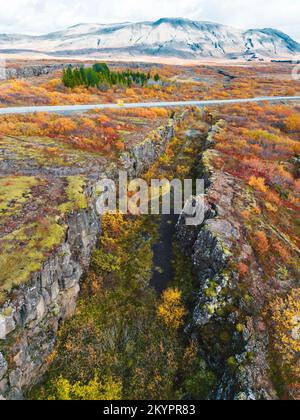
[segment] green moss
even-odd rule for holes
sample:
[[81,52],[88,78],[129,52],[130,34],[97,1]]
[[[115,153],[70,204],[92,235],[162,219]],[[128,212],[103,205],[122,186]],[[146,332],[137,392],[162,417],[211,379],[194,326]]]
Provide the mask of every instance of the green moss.
[[217,292],[218,283],[214,282],[215,281],[210,281],[207,290],[206,288],[204,292],[206,296],[206,297],[211,298],[217,297],[218,293]]
[[216,289],[210,288],[209,288],[205,290],[205,293],[206,297],[211,298],[213,298],[217,296],[217,294],[215,290]]
[[233,356],[231,356],[231,357],[227,359],[227,364],[230,370],[232,371],[236,371],[238,369],[238,365],[239,366],[237,361],[235,357]]
[[31,188],[38,184],[37,178],[30,176],[9,176],[11,177],[0,178],[0,213],[5,214],[11,214],[15,212],[30,198],[30,194]]
[[278,277],[279,279],[283,281],[287,281],[289,278],[290,274],[288,270],[285,266],[279,266],[277,271]]
[[56,139],[45,137],[31,136],[29,137],[4,137],[0,139],[0,148],[5,149],[6,154],[2,156],[0,154],[0,161],[9,158],[17,162],[23,162],[26,164],[28,161],[36,163],[42,167],[72,167],[75,165],[83,166],[85,161],[90,161],[91,157],[95,157],[96,154],[88,151],[80,150],[76,148],[66,140],[58,138]]
[[236,327],[236,331],[240,333],[243,333],[244,329],[244,326],[241,324],[237,324]]
[[58,224],[54,218],[45,218],[37,222],[17,230],[1,239],[0,244],[2,251],[0,257],[0,264],[1,268],[0,279],[0,288],[5,291],[9,291],[15,286],[17,286],[27,281],[32,273],[40,269],[48,254],[54,247],[60,245],[64,238],[66,227]]
[[206,305],[206,308],[210,315],[214,315],[216,310],[215,306],[213,305]]
[[252,304],[253,303],[253,299],[249,294],[245,294],[243,297],[244,302],[248,305]]
[[67,176],[68,185],[66,191],[68,201],[60,206],[59,209],[63,215],[72,211],[86,209],[88,205],[86,196],[84,192],[84,187],[86,182],[86,178],[82,176]]
[[225,315],[225,313],[224,308],[220,307],[219,306],[216,310],[216,314],[220,317],[224,317]]
[[3,310],[2,311],[0,314],[1,315],[5,317],[10,317],[12,315],[13,309],[9,307],[7,308],[6,308]]

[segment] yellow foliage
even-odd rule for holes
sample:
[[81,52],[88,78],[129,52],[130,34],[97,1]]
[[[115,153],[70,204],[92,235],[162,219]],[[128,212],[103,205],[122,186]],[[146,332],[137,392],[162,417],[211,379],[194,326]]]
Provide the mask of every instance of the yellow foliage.
[[136,97],[134,96],[136,96],[135,91],[135,90],[131,88],[127,88],[125,92],[126,96]]
[[123,214],[119,212],[115,213],[117,214],[113,214],[107,213],[102,216],[102,225],[103,235],[111,237],[116,239],[120,237],[126,227],[126,222]]
[[58,118],[60,119],[55,120],[50,123],[51,126],[51,130],[56,134],[65,134],[66,132],[70,132],[75,130],[76,128],[76,124],[69,118]]
[[120,400],[122,392],[122,385],[120,380],[109,377],[105,378],[101,382],[96,374],[94,378],[86,386],[80,382],[76,382],[72,384],[66,379],[62,377],[58,378],[54,383],[54,395],[48,398],[51,400],[110,400]]
[[268,202],[266,202],[265,206],[267,210],[274,213],[278,212],[278,208],[270,203]]
[[251,176],[251,177],[249,181],[249,185],[257,189],[262,192],[267,192],[268,188],[265,184],[265,179],[260,177]]
[[295,362],[300,352],[300,289],[294,289],[286,298],[278,297],[270,303],[269,307],[274,327],[273,329],[274,343],[275,348],[281,357],[283,364],[289,368],[291,374],[299,377],[300,373],[300,369],[297,370]]
[[266,193],[265,198],[270,202],[274,203],[278,205],[281,203],[281,200],[278,194],[274,191],[272,191],[268,190]]
[[101,124],[106,123],[110,121],[109,117],[103,114],[104,115],[100,115],[98,118],[98,122]]
[[177,289],[173,289],[169,288],[164,292],[162,297],[162,301],[157,310],[158,317],[165,323],[167,327],[171,329],[178,330],[183,324],[183,318],[186,312],[184,307],[181,302],[181,292]]
[[287,129],[291,131],[300,131],[300,115],[298,114],[294,114],[287,118],[285,122]]
[[169,115],[169,111],[167,109],[163,108],[154,108],[153,111],[155,111],[156,115],[159,117],[166,117],[166,119]]

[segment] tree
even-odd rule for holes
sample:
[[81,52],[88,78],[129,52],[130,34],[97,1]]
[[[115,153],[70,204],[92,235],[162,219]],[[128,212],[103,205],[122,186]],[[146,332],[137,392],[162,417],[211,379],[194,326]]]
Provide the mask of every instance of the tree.
[[68,66],[67,69],[64,70],[63,75],[63,82],[66,87],[73,88],[76,86],[73,74],[72,67],[70,66]]
[[[124,87],[130,87],[133,82],[139,85],[144,86],[148,78],[151,77],[150,72],[147,76],[145,73],[133,72],[129,70],[122,72],[112,72],[105,63],[95,63],[92,67],[86,68],[82,65],[79,70],[78,68],[72,69],[71,66],[64,70],[62,79],[65,86],[71,88],[78,86],[96,87],[101,83],[105,83],[111,86],[118,85]],[[161,79],[157,73],[156,80]]]
[[80,69],[80,79],[83,84],[87,84],[87,81],[86,72],[83,66],[81,66]]
[[158,317],[165,323],[167,327],[173,330],[178,330],[183,324],[183,318],[185,314],[185,309],[181,302],[181,297],[182,293],[177,289],[172,289],[170,288],[163,292],[162,300],[157,310]]
[[108,68],[107,64],[103,63],[97,63],[93,65],[93,70],[98,73],[102,73],[106,75],[110,73],[109,66]]

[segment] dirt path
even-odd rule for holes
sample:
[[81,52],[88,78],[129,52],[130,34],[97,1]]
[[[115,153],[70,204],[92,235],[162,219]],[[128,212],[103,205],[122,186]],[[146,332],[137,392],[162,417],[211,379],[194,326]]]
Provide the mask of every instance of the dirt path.
[[[174,236],[176,232],[176,225],[179,216],[174,214],[169,215],[162,215],[160,219],[160,223],[158,232],[159,236],[159,240],[153,247],[153,251],[154,255],[153,260],[153,275],[150,284],[159,294],[165,290],[174,278],[174,254],[173,250],[174,242]],[[201,134],[192,128],[186,132],[186,136],[185,140],[179,148],[178,152],[169,168],[170,173],[176,173],[176,167],[185,163],[186,157],[186,149],[192,145],[195,141],[199,141],[199,150],[203,141],[203,133]],[[193,177],[193,166],[194,162],[191,162],[190,173],[190,177]],[[173,202],[173,196],[171,199],[171,207]],[[171,211],[173,214],[173,209]]]
[[153,275],[150,284],[158,293],[162,293],[167,287],[169,283],[174,277],[174,270],[172,261],[174,257],[173,252],[173,240],[175,232],[175,227],[179,216],[172,214],[174,215],[162,215],[160,224],[159,229],[159,241],[154,245],[153,250],[154,254],[153,263]]

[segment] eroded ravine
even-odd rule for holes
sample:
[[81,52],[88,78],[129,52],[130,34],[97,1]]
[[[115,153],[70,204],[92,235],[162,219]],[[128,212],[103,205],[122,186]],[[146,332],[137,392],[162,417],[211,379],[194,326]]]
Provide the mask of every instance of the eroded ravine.
[[[136,218],[124,218],[119,215],[116,220],[113,216],[104,219],[103,234],[100,240],[101,245],[99,250],[95,252],[90,270],[83,284],[83,290],[76,315],[63,326],[53,358],[53,362],[45,383],[31,394],[31,397],[60,399],[62,386],[61,375],[70,385],[80,381],[87,384],[96,377],[113,385],[118,390],[120,398],[139,399],[179,399],[186,398],[205,399],[211,394],[214,384],[214,375],[207,370],[205,362],[200,357],[197,343],[190,337],[184,333],[184,326],[190,319],[187,303],[193,293],[194,284],[190,283],[189,272],[183,267],[187,262],[174,241],[175,226],[179,216],[156,217],[148,216]],[[144,178],[169,177],[184,178],[191,175],[191,169],[196,165],[204,134],[207,129],[206,124],[198,121],[192,136],[188,130],[194,122],[194,114],[177,129],[176,137],[172,140],[166,152],[148,172]],[[174,316],[164,315],[166,307]],[[154,292],[153,286],[158,293],[166,290],[162,297]],[[157,268],[161,267],[161,276],[157,276]],[[163,253],[165,258],[159,259]]]
[[[176,232],[176,226],[178,221],[179,215],[174,213],[174,193],[171,189],[171,214],[168,215],[162,214],[160,218],[158,233],[158,240],[153,247],[153,273],[150,284],[159,293],[166,289],[173,279],[175,274],[174,267],[174,259],[176,256],[174,250],[174,244]],[[201,130],[197,129],[197,125],[194,120],[194,129],[192,126],[183,133],[184,139],[176,149],[175,155],[167,165],[158,166],[156,169],[157,175],[162,176],[163,173],[166,179],[171,175],[182,180],[184,176],[193,180],[194,184],[199,175],[199,163],[198,158],[200,153],[203,149],[207,135],[208,126],[201,126]],[[195,113],[194,117],[196,121],[199,116]],[[187,153],[192,151],[192,156]],[[185,173],[180,173],[181,170]]]

